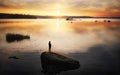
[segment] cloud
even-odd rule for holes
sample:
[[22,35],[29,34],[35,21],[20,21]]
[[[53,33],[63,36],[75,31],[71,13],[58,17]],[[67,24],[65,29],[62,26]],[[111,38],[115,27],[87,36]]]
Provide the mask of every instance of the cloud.
[[108,8],[113,9],[120,9],[119,5],[120,7],[120,1],[118,0],[111,0],[113,1],[105,0],[91,0],[89,3],[89,0],[76,0],[72,1],[68,0],[56,0],[58,1],[54,0],[0,0],[0,7],[17,7],[22,6],[37,7],[42,7],[47,8],[44,6],[48,6],[46,5],[50,6],[54,4],[59,4],[66,5],[66,7],[72,8],[72,7],[76,8],[74,7],[79,8],[97,8],[95,9],[99,8],[103,8],[108,9]]
[[120,9],[119,5],[120,7],[120,1],[118,0],[111,0],[113,1],[105,0],[91,0],[89,3],[89,0],[77,0],[74,2],[75,1],[70,2],[73,3],[75,7],[84,8],[82,9],[88,8],[86,9],[90,8],[91,9],[92,7],[93,10],[98,9],[98,10],[101,9]]
[[48,5],[55,2],[56,1],[46,0],[0,0],[0,7],[10,7],[14,8],[19,7],[32,7],[30,8],[35,7],[42,7],[46,6],[47,3]]

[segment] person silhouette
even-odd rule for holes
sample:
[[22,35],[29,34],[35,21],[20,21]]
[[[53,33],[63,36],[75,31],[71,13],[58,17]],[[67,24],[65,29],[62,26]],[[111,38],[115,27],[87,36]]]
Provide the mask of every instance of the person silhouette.
[[52,45],[50,40],[48,44],[49,48],[49,52],[51,52],[51,47]]

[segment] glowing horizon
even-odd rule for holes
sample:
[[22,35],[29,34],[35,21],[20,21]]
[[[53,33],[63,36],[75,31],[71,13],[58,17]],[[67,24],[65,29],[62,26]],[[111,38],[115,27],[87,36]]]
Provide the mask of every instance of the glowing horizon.
[[67,1],[63,0],[56,0],[58,1],[52,0],[19,0],[21,1],[15,0],[0,0],[0,13],[7,13],[18,14],[22,14],[39,15],[54,15],[52,16],[59,14],[59,16],[65,16],[63,15],[70,16],[72,15],[77,16],[120,16],[120,6],[119,8],[120,4],[119,5],[120,1],[118,0],[111,1],[107,0],[91,0],[91,2],[88,1],[90,0],[76,0],[72,1],[66,0]]

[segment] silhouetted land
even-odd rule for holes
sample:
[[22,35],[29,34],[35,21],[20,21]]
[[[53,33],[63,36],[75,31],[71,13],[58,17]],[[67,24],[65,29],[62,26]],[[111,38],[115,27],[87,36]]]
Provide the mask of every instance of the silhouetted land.
[[79,62],[76,60],[74,60],[70,58],[68,58],[59,54],[52,52],[43,52],[41,55],[41,60],[42,68],[43,68],[42,72],[47,75],[54,75],[59,73],[63,71],[74,70],[79,68],[80,66]]
[[120,19],[120,17],[99,17],[85,16],[44,16],[36,15],[32,15],[18,14],[12,14],[0,13],[0,19],[35,19],[40,18],[38,19],[43,18],[45,19],[50,18],[107,18],[116,19]]
[[22,41],[24,39],[30,39],[30,36],[26,35],[16,34],[7,33],[9,34],[6,34],[6,41],[9,43],[16,41]]
[[17,19],[36,19],[37,17],[32,15],[28,15],[18,14],[8,14],[0,13],[0,19],[12,19],[10,18]]

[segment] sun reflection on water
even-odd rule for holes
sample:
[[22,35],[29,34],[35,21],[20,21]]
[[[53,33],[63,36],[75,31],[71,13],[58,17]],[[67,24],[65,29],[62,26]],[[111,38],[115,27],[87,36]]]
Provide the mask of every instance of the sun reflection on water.
[[56,21],[56,29],[59,30],[60,26],[60,21],[59,17]]

